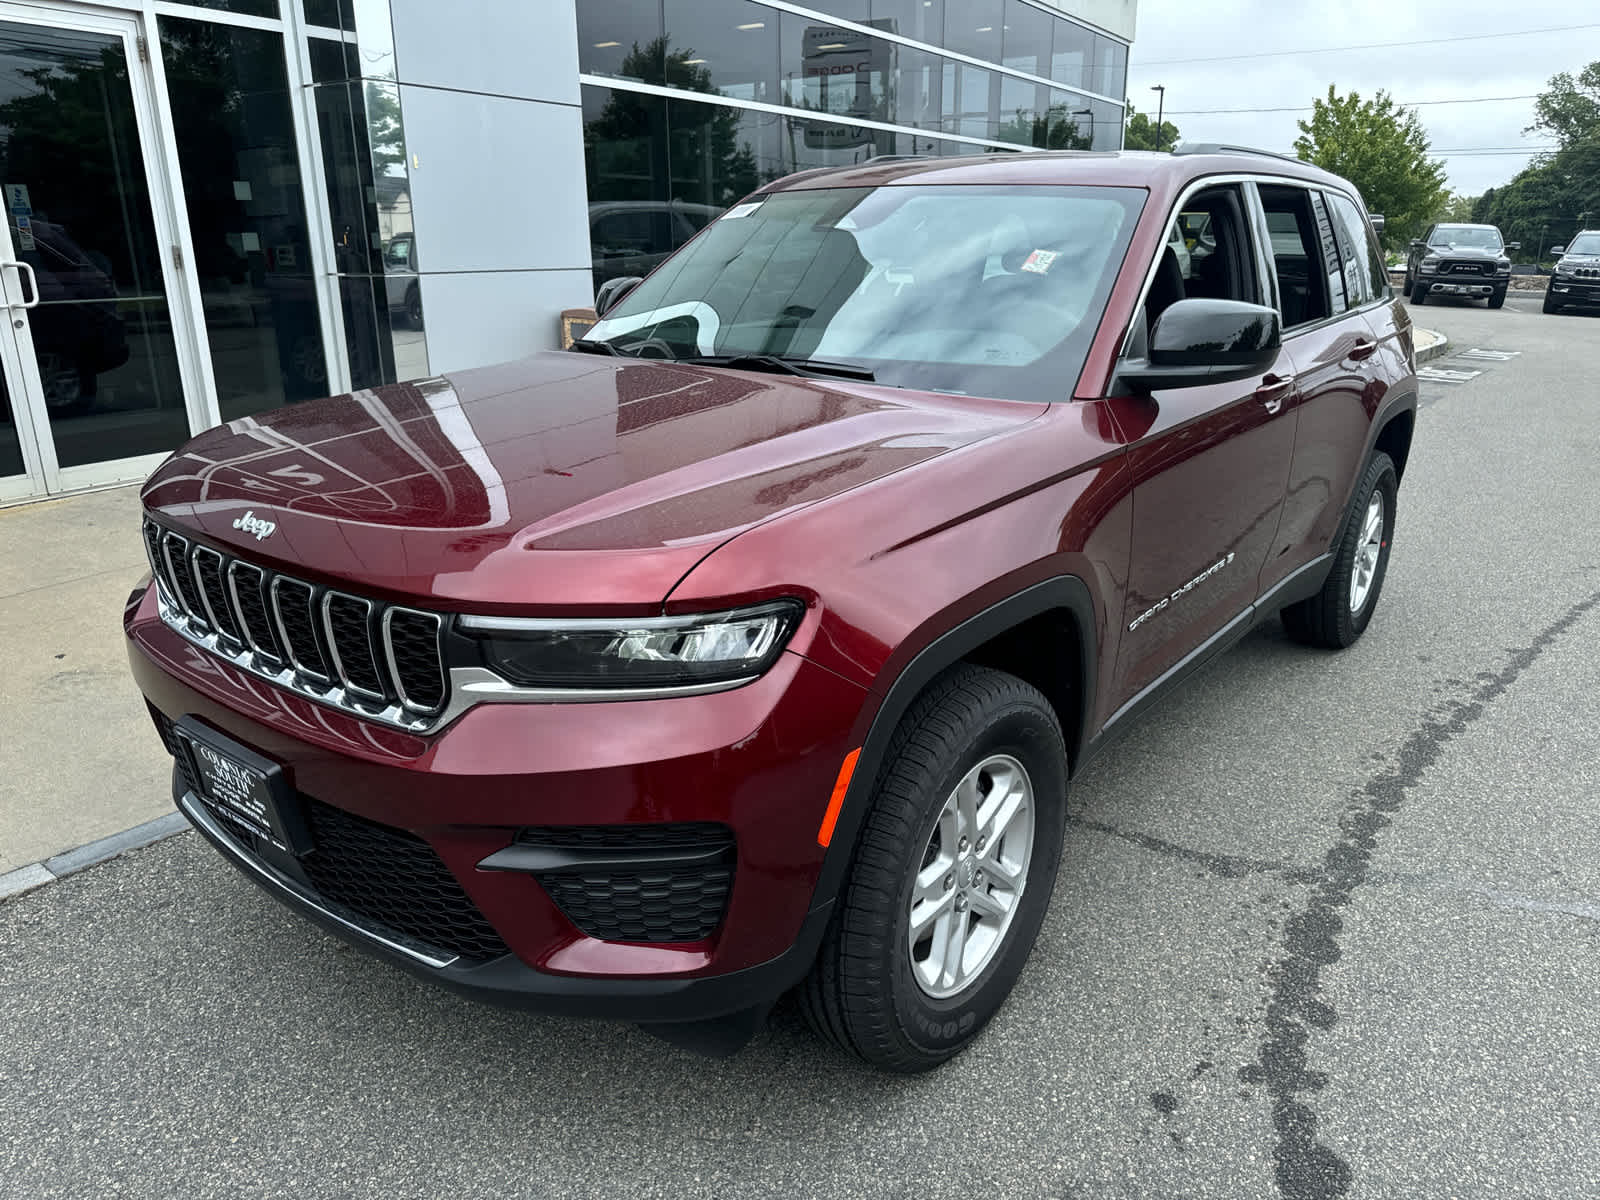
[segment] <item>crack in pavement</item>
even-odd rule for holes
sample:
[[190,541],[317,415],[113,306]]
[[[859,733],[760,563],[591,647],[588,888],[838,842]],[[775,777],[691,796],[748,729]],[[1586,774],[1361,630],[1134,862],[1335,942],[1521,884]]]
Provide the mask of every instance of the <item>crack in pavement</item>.
[[1126,841],[1158,855],[1197,865],[1219,878],[1236,879],[1255,874],[1277,874],[1290,881],[1304,883],[1317,883],[1321,877],[1320,870],[1296,866],[1278,860],[1264,860],[1197,850],[1140,832],[1127,830],[1079,816],[1069,815],[1067,823]]
[[1366,883],[1379,835],[1451,741],[1465,733],[1544,651],[1600,602],[1600,591],[1575,605],[1524,648],[1512,651],[1509,663],[1497,673],[1483,673],[1465,699],[1446,700],[1429,711],[1395,756],[1395,765],[1370,779],[1352,798],[1339,819],[1340,838],[1327,852],[1305,906],[1285,924],[1284,955],[1268,971],[1270,986],[1265,1013],[1266,1036],[1257,1061],[1239,1068],[1240,1081],[1264,1085],[1271,1099],[1277,1139],[1273,1154],[1278,1192],[1288,1200],[1330,1200],[1347,1195],[1353,1178],[1349,1164],[1317,1138],[1317,1116],[1302,1098],[1327,1086],[1327,1074],[1307,1069],[1306,1048],[1311,1031],[1331,1028],[1337,1017],[1332,1007],[1320,999],[1322,970],[1340,959],[1341,910],[1348,906],[1356,889]]

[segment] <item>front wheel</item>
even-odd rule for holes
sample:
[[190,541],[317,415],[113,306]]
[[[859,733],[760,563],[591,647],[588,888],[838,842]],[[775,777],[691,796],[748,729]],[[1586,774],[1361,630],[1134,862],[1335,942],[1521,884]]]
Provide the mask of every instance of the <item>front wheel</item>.
[[1425,305],[1428,293],[1427,285],[1419,279],[1415,285],[1412,292],[1411,299],[1413,304],[1419,306]]
[[1375,451],[1362,478],[1335,552],[1333,567],[1319,593],[1283,610],[1281,616],[1285,630],[1294,641],[1330,649],[1343,649],[1354,643],[1366,629],[1377,603],[1386,572],[1395,521],[1397,475],[1390,457]]
[[1560,305],[1554,301],[1553,295],[1547,291],[1542,304],[1542,312],[1547,315],[1556,313],[1560,310]]
[[909,1073],[931,1069],[966,1048],[998,1010],[1018,978],[1044,919],[1060,858],[1066,810],[1066,753],[1059,722],[1044,695],[1013,675],[964,664],[939,677],[918,699],[895,732],[837,909],[810,976],[800,989],[801,1009],[818,1033],[880,1068]]
[[1502,308],[1506,297],[1506,290],[1502,289],[1493,292],[1488,299],[1488,308],[1493,309],[1498,309]]

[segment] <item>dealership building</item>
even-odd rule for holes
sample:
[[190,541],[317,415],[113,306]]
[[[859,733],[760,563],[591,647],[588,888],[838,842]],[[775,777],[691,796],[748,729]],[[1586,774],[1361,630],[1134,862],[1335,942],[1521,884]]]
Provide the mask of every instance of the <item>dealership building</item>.
[[191,433],[289,403],[507,359],[559,344],[562,311],[589,306],[599,281],[644,273],[742,195],[783,174],[893,154],[969,155],[1046,148],[1118,149],[1136,0],[460,0],[0,1],[0,165],[8,217],[0,244],[0,285],[9,320],[0,336],[0,504],[141,478]]

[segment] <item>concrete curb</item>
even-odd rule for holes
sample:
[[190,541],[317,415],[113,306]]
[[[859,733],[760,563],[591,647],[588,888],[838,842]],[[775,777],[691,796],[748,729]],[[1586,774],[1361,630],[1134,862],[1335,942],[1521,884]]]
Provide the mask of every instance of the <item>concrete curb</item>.
[[0,901],[17,896],[132,850],[149,845],[190,828],[189,822],[181,813],[172,812],[131,828],[62,853],[37,863],[33,863],[0,875]]
[[1446,355],[1450,349],[1449,339],[1439,332],[1418,327],[1414,331],[1415,357],[1418,365]]

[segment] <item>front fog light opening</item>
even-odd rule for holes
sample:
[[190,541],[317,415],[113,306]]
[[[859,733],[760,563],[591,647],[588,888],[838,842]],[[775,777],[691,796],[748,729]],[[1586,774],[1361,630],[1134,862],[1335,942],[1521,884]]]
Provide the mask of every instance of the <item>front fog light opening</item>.
[[549,690],[643,690],[738,684],[758,677],[774,663],[803,617],[804,605],[796,600],[782,600],[733,611],[672,617],[581,619],[533,619],[463,616],[459,620],[460,631],[478,642],[484,665],[515,686]]

